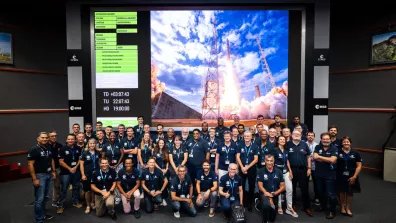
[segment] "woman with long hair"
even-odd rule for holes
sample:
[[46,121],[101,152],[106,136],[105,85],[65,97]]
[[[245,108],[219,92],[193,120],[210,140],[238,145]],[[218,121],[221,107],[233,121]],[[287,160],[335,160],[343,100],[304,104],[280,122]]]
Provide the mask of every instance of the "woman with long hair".
[[169,165],[169,151],[164,139],[159,139],[156,145],[155,146],[153,156],[154,156],[156,160],[156,165],[155,163],[156,168],[159,168],[163,173],[165,175],[167,174]]
[[91,179],[93,171],[98,170],[99,170],[99,162],[100,154],[96,139],[92,138],[87,141],[88,142],[84,151],[80,157],[80,169],[82,177],[81,179],[82,181],[83,189],[85,196],[86,204],[87,206],[85,212],[86,214],[90,213],[91,209],[95,209],[95,204],[94,193],[91,189]]
[[138,160],[140,165],[138,166],[140,173],[141,173],[143,169],[147,169],[148,168],[147,163],[148,163],[148,159],[152,156],[153,152],[153,143],[149,133],[144,133],[142,140],[139,147],[138,148]]
[[177,170],[177,169],[180,165],[184,165],[183,166],[187,163],[188,157],[188,152],[186,148],[182,144],[182,137],[178,135],[176,135],[174,141],[174,145],[171,149],[170,147],[169,156],[169,162],[171,166],[170,171],[170,176],[171,178],[176,176]]
[[351,206],[353,195],[353,193],[360,193],[361,191],[360,184],[358,176],[361,170],[362,166],[362,160],[359,152],[352,148],[351,145],[352,141],[350,137],[346,136],[342,138],[342,147],[339,151],[337,162],[337,190],[340,194],[341,215],[352,217]]

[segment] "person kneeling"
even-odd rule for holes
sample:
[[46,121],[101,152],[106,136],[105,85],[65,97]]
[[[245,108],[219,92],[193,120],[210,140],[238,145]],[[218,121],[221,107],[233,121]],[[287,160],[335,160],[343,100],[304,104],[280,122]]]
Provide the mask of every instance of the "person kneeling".
[[283,177],[283,173],[278,169],[274,168],[274,159],[273,155],[269,154],[265,158],[265,168],[261,168],[258,172],[257,176],[258,188],[259,186],[261,204],[262,220],[263,223],[274,222],[276,217],[276,204],[278,204],[279,195],[285,190],[285,185]]
[[117,175],[114,169],[109,168],[109,162],[107,157],[100,159],[100,171],[94,171],[92,175],[91,184],[91,188],[95,193],[95,197],[96,215],[99,217],[103,217],[106,213],[106,209],[113,220],[117,219],[114,209],[114,201],[115,203],[114,191],[116,187],[116,181]]
[[155,158],[152,157],[148,159],[148,168],[143,170],[141,178],[142,183],[142,187],[144,191],[145,209],[147,213],[152,213],[156,209],[157,211],[158,206],[163,202],[162,193],[166,188],[168,183],[168,179],[164,176],[161,170],[155,167]]
[[210,201],[210,210],[209,217],[213,217],[215,215],[215,211],[214,210],[216,205],[217,197],[217,189],[218,185],[217,180],[218,182],[217,176],[214,171],[211,170],[210,162],[207,160],[205,160],[202,165],[203,169],[198,172],[197,177],[196,188],[198,195],[196,202],[197,206],[201,207],[205,206],[205,203]]
[[139,190],[140,184],[140,176],[139,171],[135,168],[133,168],[133,159],[129,157],[125,159],[123,167],[118,173],[117,187],[121,194],[122,203],[123,205],[123,209],[125,214],[129,214],[131,211],[132,198],[134,197],[134,209],[133,213],[136,219],[140,218],[140,214],[139,210],[140,206],[140,194]]
[[193,187],[191,179],[187,176],[186,175],[186,167],[184,166],[180,166],[177,170],[177,174],[178,176],[172,179],[171,184],[171,190],[172,204],[174,215],[176,218],[180,218],[180,212],[179,212],[182,206],[185,210],[186,210],[189,216],[194,217],[197,215],[197,212],[192,201]]
[[238,166],[234,163],[230,163],[228,169],[228,174],[225,175],[221,177],[220,182],[219,190],[221,207],[222,207],[222,211],[225,217],[231,217],[231,206],[234,205],[239,205],[243,206],[243,198],[242,181],[241,177],[236,174]]

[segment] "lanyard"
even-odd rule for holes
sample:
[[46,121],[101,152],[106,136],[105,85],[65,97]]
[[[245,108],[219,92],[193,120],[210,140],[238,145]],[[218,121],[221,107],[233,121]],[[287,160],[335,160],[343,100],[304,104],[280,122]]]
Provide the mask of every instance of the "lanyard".
[[184,195],[184,188],[183,184],[184,180],[180,182],[181,188],[181,195]]
[[180,162],[180,154],[182,153],[182,149],[181,146],[178,148],[175,147],[175,148],[177,152],[176,155],[177,153],[178,162]]
[[72,155],[72,160],[74,161],[75,160],[74,155],[75,157],[75,151],[76,153],[75,149],[73,149],[69,147],[68,151],[69,149],[69,151]]
[[211,141],[209,145],[211,150],[212,149],[214,148],[214,143],[215,145],[214,141]]
[[345,167],[345,171],[346,170],[349,168],[347,166],[348,160],[350,156],[350,151],[347,155],[344,151],[345,155],[344,156]]
[[99,148],[103,148],[104,142],[105,142],[104,139],[102,143],[101,144],[98,140],[98,144],[97,142]]
[[168,141],[167,144],[168,148],[171,148],[173,143],[172,139],[171,141]]
[[248,163],[249,159],[249,155],[251,148],[252,144],[251,144],[247,147],[245,143],[246,157],[246,163]]
[[143,160],[146,164],[148,160],[147,159],[147,152],[149,149],[148,150],[148,145],[145,145],[144,148],[144,160]]
[[231,179],[229,180],[230,184],[231,191],[231,195],[232,197],[234,193],[234,189],[235,179],[231,181]]
[[271,173],[269,173],[269,175],[271,179],[272,192],[276,191],[275,190],[275,186],[274,177],[275,173],[273,172]]
[[100,174],[102,179],[103,184],[107,178],[107,173],[103,174],[105,175],[103,176],[102,170],[100,170]]
[[49,154],[48,149],[45,149],[38,144],[36,145],[39,146],[41,150],[41,153],[42,151],[45,155],[46,156],[48,157],[48,152]]
[[132,140],[127,140],[127,144],[130,150],[131,148],[132,150],[132,147],[134,144]]
[[229,147],[224,144],[226,148],[225,150],[226,152],[226,160],[228,160],[229,156],[230,147]]
[[189,154],[193,154],[194,147],[199,143],[197,142],[196,141],[194,145],[193,145],[191,149],[191,153]]
[[115,147],[115,144],[113,144],[109,143],[111,149],[112,157],[113,159],[114,157],[114,148],[112,147]]
[[96,150],[93,155],[91,152],[87,152],[90,154],[91,159],[93,163],[93,167],[95,170],[96,166]]
[[[151,173],[149,173],[149,177],[151,184],[152,191],[155,187],[154,182],[153,182],[155,178],[153,177]],[[155,175],[154,172],[153,175]]]
[[266,151],[265,153],[266,145],[263,147],[261,143],[260,147],[262,154],[262,161],[266,160],[265,159]]

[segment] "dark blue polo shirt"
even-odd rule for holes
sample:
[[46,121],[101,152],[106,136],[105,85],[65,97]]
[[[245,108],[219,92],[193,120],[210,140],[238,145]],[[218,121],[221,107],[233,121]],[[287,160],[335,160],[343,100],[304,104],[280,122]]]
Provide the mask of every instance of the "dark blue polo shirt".
[[240,158],[243,165],[247,165],[251,163],[254,159],[255,154],[256,155],[258,156],[259,154],[259,150],[257,144],[253,143],[250,144],[250,146],[246,146],[245,142],[240,144],[239,145],[237,149],[237,153],[240,153]]
[[295,145],[291,139],[285,146],[285,150],[287,150],[288,154],[288,158],[291,167],[308,167],[307,156],[310,156],[311,152],[308,146],[305,142],[301,141],[300,141],[298,145]]
[[166,141],[165,139],[166,146],[167,144],[168,150],[169,150],[174,147],[174,140],[172,139],[169,140],[168,138]]
[[201,132],[201,138],[207,141],[209,141],[210,137],[209,132],[208,130],[206,133]]
[[264,189],[269,193],[274,192],[280,188],[280,183],[283,182],[284,182],[283,174],[279,169],[275,168],[274,167],[272,172],[269,172],[267,168],[260,168],[262,169],[258,170],[257,177],[257,182],[262,182],[263,184]]
[[344,172],[349,172],[349,176],[352,177],[356,170],[358,161],[359,162],[363,162],[359,152],[354,149],[351,148],[348,154],[346,153],[341,149],[339,151],[337,162],[337,171],[341,174],[346,173]]
[[242,140],[242,141],[238,139],[237,140],[233,140],[231,137],[231,142],[235,144],[237,146],[241,143],[245,142]]
[[227,175],[222,176],[219,183],[219,187],[221,187],[223,188],[223,192],[226,193],[228,192],[230,194],[230,198],[232,196],[236,199],[234,200],[239,200],[239,187],[242,186],[242,179],[239,175],[235,174],[234,179],[230,179],[229,174],[225,174]]
[[335,146],[338,150],[341,149],[342,149],[342,144],[341,139],[338,139],[338,137],[335,141],[331,142],[331,145]]
[[[224,144],[226,143],[221,143],[217,149],[217,152],[215,153],[219,154],[219,159],[218,168],[221,170],[228,171],[228,167],[230,163],[237,163],[236,158],[237,148],[236,144],[230,143],[230,146],[228,147]],[[229,162],[226,163],[227,159]]]
[[133,189],[136,185],[138,180],[139,182],[140,180],[140,174],[138,169],[134,168],[132,168],[132,172],[128,174],[125,168],[125,167],[119,170],[117,180],[120,181],[121,186],[124,191],[126,193]]
[[263,146],[261,140],[256,144],[258,144],[259,153],[258,157],[258,161],[257,165],[260,169],[261,168],[265,166],[265,156],[270,153],[270,149],[268,148],[268,144],[266,143],[267,144]]
[[[80,156],[81,156],[81,149],[75,145],[74,146],[73,148],[68,147],[70,146],[65,146],[60,149],[58,157],[60,158],[58,159],[63,159],[65,163],[66,164],[70,167],[72,168],[76,166],[78,164]],[[60,175],[66,175],[71,174],[69,170],[61,166],[60,171],[61,169]],[[76,171],[80,171],[78,167]]]
[[[316,177],[319,177],[327,179],[336,179],[336,164],[331,164],[327,162],[315,160],[315,170],[314,172]],[[330,147],[325,151],[323,147],[323,145],[317,145],[315,148],[314,153],[316,153],[321,156],[325,157],[329,157],[328,158],[333,156],[338,157],[338,149],[334,146],[330,145]]]
[[110,167],[111,166],[116,166],[119,161],[121,157],[121,150],[123,147],[120,143],[116,142],[112,144],[111,143],[107,143],[103,146],[102,151],[103,154],[104,152],[104,156],[108,158]]
[[175,147],[169,149],[169,154],[172,155],[173,161],[176,167],[178,167],[183,162],[184,158],[184,154],[189,152],[187,150],[182,144],[181,147],[178,149]]
[[[152,155],[152,151],[149,147],[148,145],[144,145],[144,147],[142,150],[140,146],[139,145],[138,150],[141,150],[141,156],[143,164],[147,164],[148,160]],[[153,148],[153,147],[154,146],[150,147]]]
[[200,185],[201,192],[204,192],[208,190],[214,186],[214,184],[213,183],[218,181],[218,179],[216,173],[213,171],[209,170],[208,175],[205,175],[203,170],[199,170],[197,174],[197,176],[196,180],[199,181]]
[[209,151],[209,149],[208,142],[204,140],[199,138],[197,142],[193,141],[195,140],[191,140],[185,144],[188,152],[188,165],[194,166],[198,168],[200,168],[202,167],[202,163],[206,158],[206,153],[210,152]]
[[92,132],[90,136],[86,135],[86,133],[83,135],[85,136],[84,141],[85,144],[87,144],[89,140],[89,139],[93,138],[96,139],[96,134],[95,136]]
[[87,151],[83,152],[79,159],[82,161],[84,161],[84,174],[88,177],[90,177],[91,176],[93,171],[98,170],[99,170],[99,159],[100,153],[96,151],[95,151],[93,155],[90,151]]
[[[122,139],[120,144],[125,150],[134,149],[140,146],[138,140],[135,138],[133,138],[130,140],[126,137]],[[132,158],[133,162],[133,165],[136,169],[138,161],[137,158],[137,154],[124,154],[124,159],[128,158]]]
[[283,153],[279,147],[277,147],[273,149],[269,152],[274,156],[274,165],[284,173],[288,172],[287,163],[288,157],[288,153],[285,147],[284,151]]
[[51,173],[52,169],[52,159],[53,159],[51,150],[46,146],[41,146],[37,143],[35,146],[30,149],[27,156],[27,160],[33,160],[35,161],[34,166],[35,173]]
[[[102,170],[100,169],[96,171],[93,172],[91,180],[91,184],[93,184],[100,190],[106,189],[106,191],[109,191],[111,188],[113,184],[113,182],[117,181],[117,174],[114,169],[110,168],[109,168],[107,172],[102,172]],[[96,195],[102,195],[99,193],[95,192]]]
[[153,155],[156,161],[156,164],[162,169],[166,169],[166,164],[163,159],[163,153],[161,152],[157,152],[159,153],[154,153]]
[[57,142],[56,141],[55,145],[53,145],[50,143],[49,142],[46,146],[50,149],[52,158],[54,160],[55,164],[55,168],[59,168],[60,166],[59,164],[59,160],[58,155],[60,150],[63,146],[63,145]]
[[101,144],[98,140],[97,144],[98,148],[103,148],[108,142],[105,138]]
[[230,131],[229,128],[228,128],[224,126],[223,125],[221,129],[218,125],[215,129],[216,130],[215,137],[218,139],[222,142],[224,141],[224,132],[226,131]]
[[187,198],[187,195],[189,195],[189,187],[192,186],[192,182],[189,176],[186,175],[183,181],[180,181],[179,177],[174,177],[171,182],[171,186],[170,188],[171,192],[176,192],[176,196],[179,197],[182,195]]
[[[157,168],[154,168],[154,172],[152,173],[151,174],[149,168],[145,169],[144,169],[141,176],[141,179],[144,183],[147,188],[151,191],[156,190],[154,191],[161,190],[163,184],[164,178],[164,176],[161,170]],[[145,193],[147,193],[146,190]]]
[[154,135],[153,136],[153,141],[156,145],[160,139],[161,139],[165,140],[166,143],[166,136],[164,133],[162,135],[158,135],[158,133]]
[[133,127],[134,131],[134,136],[138,139],[139,139],[141,134],[143,133],[143,128],[144,130],[143,126],[139,127],[141,126],[137,125]]
[[[214,149],[218,150],[216,149],[220,146],[218,145],[222,142],[219,139],[215,138],[212,142],[209,138],[207,141],[208,141],[209,151],[213,149]],[[216,153],[210,153],[210,163],[213,164],[215,163],[216,155]]]

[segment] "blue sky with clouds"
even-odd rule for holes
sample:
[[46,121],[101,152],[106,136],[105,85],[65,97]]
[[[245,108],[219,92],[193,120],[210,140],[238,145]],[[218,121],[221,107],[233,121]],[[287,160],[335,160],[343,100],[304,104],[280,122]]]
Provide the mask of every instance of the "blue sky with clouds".
[[288,77],[288,11],[284,10],[257,10],[238,11],[234,10],[216,11],[208,11],[151,11],[151,51],[152,61],[159,67],[158,79],[166,85],[165,91],[182,102],[200,112],[201,101],[204,93],[202,87],[207,71],[205,64],[210,55],[211,42],[213,35],[213,21],[216,20],[216,28],[218,35],[218,51],[220,80],[222,84],[222,74],[226,69],[227,48],[226,43],[228,38],[231,58],[239,84],[241,99],[252,101],[255,95],[255,85],[260,85],[261,95],[265,95],[264,88],[265,74],[262,69],[259,50],[256,39],[257,34],[261,39],[260,45],[264,50],[267,60],[277,86],[281,86]]
[[10,53],[11,51],[11,36],[9,34],[1,33],[0,34],[0,48],[3,53]]

